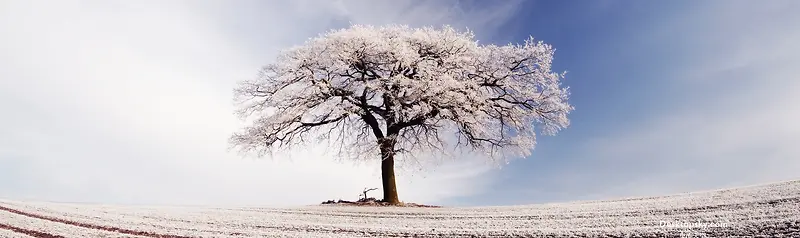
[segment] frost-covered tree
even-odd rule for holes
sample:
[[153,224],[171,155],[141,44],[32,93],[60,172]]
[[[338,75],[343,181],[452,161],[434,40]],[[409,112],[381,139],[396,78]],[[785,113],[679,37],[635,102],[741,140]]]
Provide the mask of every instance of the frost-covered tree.
[[413,28],[395,25],[380,27],[355,25],[349,28],[331,31],[281,53],[275,62],[264,66],[258,78],[241,82],[234,92],[239,106],[237,113],[244,120],[250,119],[247,126],[229,139],[232,146],[244,152],[258,152],[259,157],[279,148],[287,148],[308,140],[340,142],[338,152],[349,159],[381,158],[383,200],[393,204],[399,203],[395,182],[394,161],[399,156],[422,152],[446,152],[447,141],[454,141],[453,148],[465,148],[484,153],[486,158],[501,162],[530,155],[536,142],[534,126],[543,134],[554,134],[569,124],[567,114],[574,109],[568,102],[568,89],[560,84],[563,75],[551,71],[554,49],[549,45],[529,39],[523,45],[479,45],[470,31],[458,31],[448,26],[440,28]]

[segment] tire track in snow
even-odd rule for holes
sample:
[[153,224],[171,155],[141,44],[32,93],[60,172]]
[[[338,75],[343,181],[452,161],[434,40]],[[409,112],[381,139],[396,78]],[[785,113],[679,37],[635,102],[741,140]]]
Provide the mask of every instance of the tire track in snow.
[[[70,225],[85,228],[115,232],[123,234],[141,236],[159,238],[193,238],[191,237],[163,234],[158,234],[150,232],[138,231],[115,227],[102,226],[91,224],[77,222],[64,219],[45,216],[10,208],[0,205],[0,211],[4,211],[20,215],[38,219]],[[65,238],[62,236],[56,236],[46,233],[18,228],[24,233],[25,231],[32,232],[38,236],[34,237],[49,238]],[[15,227],[8,226],[10,230]]]

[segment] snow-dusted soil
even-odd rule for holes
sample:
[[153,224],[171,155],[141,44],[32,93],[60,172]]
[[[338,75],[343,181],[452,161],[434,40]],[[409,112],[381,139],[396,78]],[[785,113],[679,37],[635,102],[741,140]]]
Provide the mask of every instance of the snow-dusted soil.
[[311,206],[295,208],[210,208],[112,206],[0,200],[0,237],[292,237],[706,237],[800,237],[800,180],[749,187],[658,197],[501,207],[441,208],[409,208],[330,206]]

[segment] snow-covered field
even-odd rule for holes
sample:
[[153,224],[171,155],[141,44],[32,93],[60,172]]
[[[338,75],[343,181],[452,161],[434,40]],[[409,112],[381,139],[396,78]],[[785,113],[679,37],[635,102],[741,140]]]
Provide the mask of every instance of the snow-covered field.
[[314,206],[291,208],[223,208],[113,206],[0,200],[0,237],[268,237],[587,237],[800,237],[800,180],[749,187],[658,197],[499,207],[439,208],[413,208]]

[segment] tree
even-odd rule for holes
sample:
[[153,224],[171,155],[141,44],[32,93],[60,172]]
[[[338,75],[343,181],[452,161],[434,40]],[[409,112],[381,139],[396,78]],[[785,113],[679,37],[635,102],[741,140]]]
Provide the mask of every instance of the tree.
[[334,30],[311,39],[304,44],[282,52],[275,62],[264,66],[257,78],[240,82],[234,93],[238,108],[236,112],[243,120],[252,119],[246,127],[231,136],[230,144],[244,152],[258,152],[259,157],[279,148],[288,148],[311,139],[341,142],[338,152],[354,159],[381,158],[383,200],[393,204],[399,203],[395,182],[394,163],[397,156],[428,150],[443,152],[447,144],[444,137],[456,138],[455,148],[466,148],[485,153],[487,159],[506,160],[530,155],[536,142],[535,123],[541,133],[552,135],[569,125],[568,113],[574,109],[568,102],[568,88],[561,85],[562,74],[550,72],[554,51],[551,46],[530,38],[522,45],[479,45],[471,31],[459,32],[448,26],[440,28],[413,28],[395,25],[380,27],[355,25],[346,29]]

